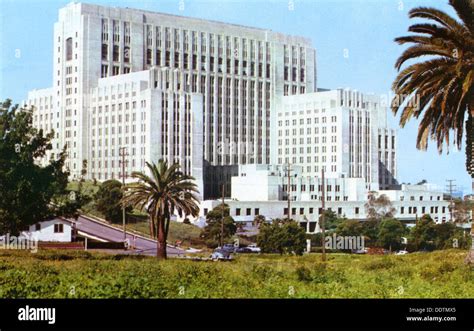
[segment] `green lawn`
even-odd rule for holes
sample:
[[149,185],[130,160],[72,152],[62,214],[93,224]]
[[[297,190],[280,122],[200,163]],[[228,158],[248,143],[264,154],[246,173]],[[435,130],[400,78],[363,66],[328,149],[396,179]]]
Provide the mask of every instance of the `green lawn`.
[[382,256],[331,254],[326,266],[321,263],[320,255],[313,254],[300,257],[271,255],[240,255],[232,262],[199,262],[175,259],[160,261],[150,257],[131,257],[84,252],[40,251],[35,254],[23,251],[12,251],[0,250],[0,298],[229,298],[474,298],[474,269],[464,264],[465,251],[453,250],[411,254],[403,256]]

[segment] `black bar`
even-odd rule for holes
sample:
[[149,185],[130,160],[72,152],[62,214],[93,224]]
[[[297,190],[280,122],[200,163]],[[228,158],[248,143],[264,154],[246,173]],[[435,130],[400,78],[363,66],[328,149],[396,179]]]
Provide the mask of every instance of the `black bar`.
[[[474,300],[468,299],[439,300],[419,299],[306,299],[272,300],[249,299],[241,300],[190,299],[168,300],[112,300],[77,299],[69,300],[31,300],[27,299],[11,300],[0,300],[0,330],[35,328],[33,329],[115,329],[140,330],[150,328],[162,330],[167,329],[179,330],[216,329],[222,330],[231,328],[246,329],[319,329],[323,327],[327,329],[434,329],[445,330],[449,329],[472,330],[474,326]],[[55,308],[55,324],[51,325],[46,321],[18,321],[18,310],[27,306],[37,308]],[[455,321],[407,321],[407,317],[424,317],[431,316],[455,318]],[[422,312],[410,312],[410,308],[415,309]]]

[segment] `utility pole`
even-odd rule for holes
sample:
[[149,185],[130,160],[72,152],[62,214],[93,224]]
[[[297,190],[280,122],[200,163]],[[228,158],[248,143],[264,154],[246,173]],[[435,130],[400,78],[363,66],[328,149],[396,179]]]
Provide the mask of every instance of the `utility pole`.
[[322,261],[326,261],[325,242],[325,181],[324,168],[323,166],[321,171],[322,185],[322,212],[321,219],[322,239]]
[[287,210],[288,210],[287,214],[287,218],[288,222],[290,220],[291,200],[290,191],[291,193],[291,165],[288,161],[287,172]]
[[221,227],[220,246],[222,248],[223,248],[223,244],[224,228],[225,209],[224,198],[225,200],[225,183],[223,183],[222,186],[222,214]]
[[[121,159],[119,162],[122,168],[121,176],[120,176],[122,179],[122,183],[123,187],[125,186],[125,182],[126,174],[125,170],[126,164],[129,162],[124,158],[129,155],[126,151],[126,147],[119,147],[119,157],[120,155]],[[126,215],[125,206],[122,206],[123,229],[124,241],[125,243],[126,239]]]
[[456,186],[457,185],[453,184],[455,181],[454,179],[447,179],[448,184],[446,186],[448,193],[449,191],[450,200],[450,204],[449,208],[450,212],[450,222],[453,222],[454,200],[453,202],[453,193]]

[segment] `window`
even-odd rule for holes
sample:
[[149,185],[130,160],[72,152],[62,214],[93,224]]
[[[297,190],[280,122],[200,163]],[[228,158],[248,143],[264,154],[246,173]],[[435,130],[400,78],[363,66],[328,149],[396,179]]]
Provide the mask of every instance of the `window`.
[[107,77],[108,73],[108,66],[106,65],[102,65],[101,71],[101,75],[102,79],[103,77]]
[[64,225],[59,223],[55,224],[54,225],[54,233],[63,233],[64,231]]
[[357,214],[358,216],[359,212],[359,207],[355,207],[355,214]]
[[254,211],[255,215],[259,215],[259,208],[255,208]]
[[40,231],[41,229],[41,224],[40,223],[36,223],[35,226],[35,231]]
[[102,60],[107,60],[108,58],[108,45],[106,44],[102,44]]
[[236,208],[236,216],[240,216],[241,214],[241,209],[240,208]]
[[151,49],[147,49],[146,56],[146,63],[147,65],[151,65],[152,61],[152,51]]
[[247,208],[246,211],[246,215],[249,216],[251,215],[251,208]]
[[66,41],[66,61],[68,61],[72,60],[72,38],[68,38]]
[[113,48],[113,61],[118,62],[119,60],[119,47],[118,45],[114,45]]
[[124,51],[123,58],[125,63],[130,63],[130,47],[126,46],[124,47]]

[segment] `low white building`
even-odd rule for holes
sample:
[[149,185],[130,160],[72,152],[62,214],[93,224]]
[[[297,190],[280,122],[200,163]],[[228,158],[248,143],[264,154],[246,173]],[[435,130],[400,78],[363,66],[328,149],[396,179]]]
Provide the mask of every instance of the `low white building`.
[[[412,222],[423,215],[428,214],[438,223],[449,220],[449,202],[442,199],[444,194],[429,184],[417,185],[401,185],[401,189],[393,190],[367,190],[364,178],[345,178],[326,178],[324,182],[325,188],[325,209],[334,211],[338,216],[353,219],[363,220],[367,219],[366,209],[365,205],[369,195],[373,192],[378,195],[386,194],[395,209],[395,217],[405,222]],[[231,199],[226,199],[225,203],[229,205],[231,216],[238,222],[252,222],[256,215],[264,215],[268,220],[287,217],[288,213],[287,188],[288,178],[285,166],[265,165],[245,165],[239,167],[239,175],[232,178],[232,190]],[[317,228],[316,224],[322,211],[322,181],[320,177],[305,176],[296,165],[290,174],[290,216],[301,223],[309,233],[315,232]],[[202,202],[201,207],[200,217],[204,217],[211,210],[220,204],[222,200],[208,200]]]
[[21,232],[23,236],[31,240],[45,242],[72,242],[72,235],[73,231],[71,222],[67,220],[60,218],[56,218],[54,219],[40,222],[30,226],[28,231]]

